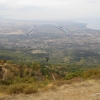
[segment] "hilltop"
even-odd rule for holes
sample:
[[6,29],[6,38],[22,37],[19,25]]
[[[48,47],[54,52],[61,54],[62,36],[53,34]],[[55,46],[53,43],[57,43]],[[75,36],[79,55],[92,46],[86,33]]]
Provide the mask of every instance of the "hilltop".
[[[11,95],[7,96],[9,95],[0,94],[0,100],[34,100],[32,99],[37,100],[77,100],[75,99],[80,100],[99,100],[100,98],[100,80],[88,80],[86,81],[82,81],[74,83],[68,83],[58,87],[52,90],[53,89],[50,89],[46,91],[42,91],[35,94],[25,95],[26,94]],[[48,86],[52,85],[53,84],[49,84]]]
[[[33,100],[31,99],[35,98],[35,100],[40,100],[44,99],[53,100],[59,99],[57,100],[66,100],[67,97],[67,100],[75,100],[75,98],[81,100],[86,100],[90,99],[93,100],[97,100],[97,98],[100,98],[95,96],[99,96],[100,89],[99,91],[99,89],[100,79],[99,81],[100,73],[100,66],[97,67],[99,68],[92,68],[84,71],[80,70],[81,71],[77,70],[73,72],[72,71],[68,72],[67,67],[61,66],[48,65],[48,67],[43,67],[38,63],[34,62],[36,63],[34,63],[28,67],[23,64],[17,65],[10,63],[11,64],[7,64],[9,63],[3,64],[3,68],[0,73],[1,73],[0,88],[0,100],[16,100],[14,99],[21,100],[27,100],[27,97],[29,100]],[[9,94],[8,96],[5,94]],[[32,95],[29,95],[30,94]]]

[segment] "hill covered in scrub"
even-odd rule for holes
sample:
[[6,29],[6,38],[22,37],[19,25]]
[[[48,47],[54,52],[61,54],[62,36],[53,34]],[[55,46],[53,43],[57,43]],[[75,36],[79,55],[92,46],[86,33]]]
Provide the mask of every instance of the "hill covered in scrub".
[[[0,81],[0,92],[5,94],[31,94],[51,89],[57,89],[55,88],[63,84],[75,83],[75,82],[79,81],[79,82],[86,79],[99,79],[100,75],[100,66],[97,66],[97,68],[94,68],[82,70],[82,68],[78,68],[81,66],[77,65],[73,65],[59,66],[53,65],[47,64],[49,65],[44,65],[40,63],[36,62],[33,62],[33,63],[29,65],[19,64],[13,64],[10,62],[11,63],[6,63],[2,65],[2,69],[0,71],[1,78]],[[6,74],[5,72],[4,68],[5,70],[6,68]]]
[[[100,80],[88,80],[86,81],[82,81],[75,83],[75,82],[73,83],[69,82],[71,83],[67,83],[63,85],[56,87],[56,89],[50,89],[47,91],[42,91],[35,94],[25,95],[26,94],[12,95],[11,96],[0,94],[0,98],[1,96],[0,100],[34,100],[32,99],[37,100],[77,100],[75,99],[80,100],[99,100],[100,98]],[[47,85],[50,87],[52,84]]]
[[[95,100],[99,100],[100,96],[100,66],[97,67],[99,68],[93,68],[83,71],[68,72],[65,67],[63,70],[63,66],[61,67],[53,66],[43,67],[45,68],[40,67],[39,63],[33,63],[30,68],[26,68],[28,67],[26,66],[11,64],[7,64],[3,66],[7,71],[7,72],[3,81],[1,77],[0,84],[0,100],[34,100],[32,99],[39,100],[79,100],[90,100],[88,99]],[[5,72],[1,73],[4,74]]]

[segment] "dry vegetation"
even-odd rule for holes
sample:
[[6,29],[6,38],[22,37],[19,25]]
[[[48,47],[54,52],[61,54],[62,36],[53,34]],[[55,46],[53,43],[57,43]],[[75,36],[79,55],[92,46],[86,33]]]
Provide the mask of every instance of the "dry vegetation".
[[[0,94],[1,98],[0,100],[34,100],[32,99],[37,100],[100,100],[100,80],[85,80],[87,81],[82,81],[68,84],[64,84],[64,85],[58,87],[58,85],[55,90],[50,89],[47,91],[41,91],[35,94],[26,95],[24,94],[15,95],[7,96],[6,94],[6,96],[2,94],[1,95]],[[53,84],[49,84],[48,87],[51,87],[52,85]]]
[[[92,68],[88,70],[80,72],[66,73],[63,71],[63,73],[61,72],[58,73],[56,69],[54,67],[42,68],[40,67],[39,63],[32,63],[31,67],[28,67],[24,65],[19,65],[10,63],[8,64],[3,64],[3,68],[7,70],[6,72],[6,76],[4,73],[5,73],[3,69],[3,73],[2,78],[4,74],[5,75],[5,79],[4,77],[3,81],[1,77],[0,84],[0,100],[33,100],[33,98],[36,100],[99,100],[100,90],[100,79],[99,81],[100,75],[100,68]],[[54,75],[56,79],[57,80],[53,80],[52,74],[53,75]],[[63,74],[65,73],[65,75]]]

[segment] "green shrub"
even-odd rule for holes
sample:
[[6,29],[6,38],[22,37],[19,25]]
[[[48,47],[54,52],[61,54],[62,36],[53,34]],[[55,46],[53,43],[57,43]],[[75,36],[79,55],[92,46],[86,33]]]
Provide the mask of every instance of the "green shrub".
[[82,74],[83,79],[84,78],[87,79],[88,78],[99,77],[100,75],[100,69],[90,69],[86,71]]
[[65,75],[65,79],[69,80],[70,79],[78,76],[82,76],[81,75],[82,72],[74,72],[76,73],[72,73]]
[[0,83],[0,92],[5,92],[7,88],[7,86],[5,85],[1,85]]
[[28,86],[25,84],[18,84],[14,85],[10,85],[7,90],[7,93],[10,94],[16,94],[23,93],[24,89]]
[[31,84],[29,85],[24,89],[23,93],[28,94],[36,93],[38,90],[37,86],[35,84],[35,86]]
[[36,93],[38,90],[38,88],[36,84],[26,84],[22,83],[24,84],[17,84],[11,85],[8,87],[6,92],[9,94],[16,94],[23,93],[27,94]]
[[0,80],[0,85],[8,85],[12,84],[12,81],[4,80]]

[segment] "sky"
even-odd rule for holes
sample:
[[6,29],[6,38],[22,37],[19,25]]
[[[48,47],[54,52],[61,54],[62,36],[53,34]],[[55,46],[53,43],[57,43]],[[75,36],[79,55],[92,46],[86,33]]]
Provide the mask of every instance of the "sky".
[[29,20],[68,20],[81,19],[96,18],[100,18],[100,0],[0,0],[0,17],[8,18],[12,19]]

